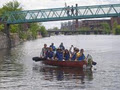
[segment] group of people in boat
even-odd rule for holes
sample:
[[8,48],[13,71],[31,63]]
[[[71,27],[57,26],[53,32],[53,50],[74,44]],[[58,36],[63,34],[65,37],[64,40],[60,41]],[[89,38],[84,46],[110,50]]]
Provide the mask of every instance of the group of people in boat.
[[[56,60],[61,61],[65,60],[66,62],[67,60],[74,61],[80,61],[85,60],[84,49],[79,49],[75,47],[72,45],[71,46],[69,50],[64,47],[63,43],[62,42],[58,48],[55,47],[54,43],[52,43],[48,48],[47,44],[44,44],[44,47],[42,48],[41,57],[44,58],[51,60]],[[73,48],[73,52],[72,50]]]

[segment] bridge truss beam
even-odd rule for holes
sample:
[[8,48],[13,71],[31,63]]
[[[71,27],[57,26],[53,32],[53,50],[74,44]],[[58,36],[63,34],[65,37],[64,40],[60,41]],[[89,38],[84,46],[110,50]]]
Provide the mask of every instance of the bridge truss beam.
[[74,10],[73,15],[71,11],[72,7],[68,8],[69,7],[59,8],[46,9],[34,10],[18,11],[4,13],[6,14],[4,16],[3,14],[2,21],[7,23],[8,24],[13,24],[24,23],[39,22],[54,21],[65,20],[78,19],[95,18],[113,17],[119,17],[120,15],[120,4],[111,4],[107,5],[101,5],[85,6],[73,7]]

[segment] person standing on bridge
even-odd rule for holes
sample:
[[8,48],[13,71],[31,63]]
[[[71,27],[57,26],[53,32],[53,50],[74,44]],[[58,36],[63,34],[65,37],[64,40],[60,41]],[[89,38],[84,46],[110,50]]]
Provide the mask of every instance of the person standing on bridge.
[[71,16],[74,16],[74,8],[72,4],[71,11]]
[[78,5],[77,3],[75,9],[76,13],[75,13],[77,17],[78,15]]
[[70,13],[69,15],[70,11],[70,6],[68,6],[67,9],[67,16],[70,16]]

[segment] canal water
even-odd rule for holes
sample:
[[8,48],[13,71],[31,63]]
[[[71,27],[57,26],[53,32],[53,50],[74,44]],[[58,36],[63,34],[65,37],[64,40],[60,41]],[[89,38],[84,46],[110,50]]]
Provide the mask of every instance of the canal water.
[[[57,36],[53,36],[45,38],[34,40],[28,41],[10,50],[0,50],[0,90],[119,90],[120,88],[120,36],[108,35],[80,35],[68,36],[61,35]],[[81,49],[82,47],[85,51],[85,55],[90,54],[97,63],[97,65],[93,67],[92,71],[81,71],[80,69],[76,68],[74,68],[52,67],[47,65],[45,65],[40,62],[34,62],[32,61],[32,57],[41,55],[40,54],[41,49],[43,46],[45,42],[48,46],[49,45],[53,42],[57,48],[62,41],[67,49],[72,45]]]

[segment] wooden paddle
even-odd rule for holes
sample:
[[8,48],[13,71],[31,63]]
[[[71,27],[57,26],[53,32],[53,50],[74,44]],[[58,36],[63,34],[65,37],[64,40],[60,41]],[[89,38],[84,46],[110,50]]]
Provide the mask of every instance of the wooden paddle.
[[47,60],[46,58],[36,57],[31,58],[34,60],[32,61],[36,61],[35,62]]
[[92,65],[96,65],[97,63],[94,61],[92,61]]

